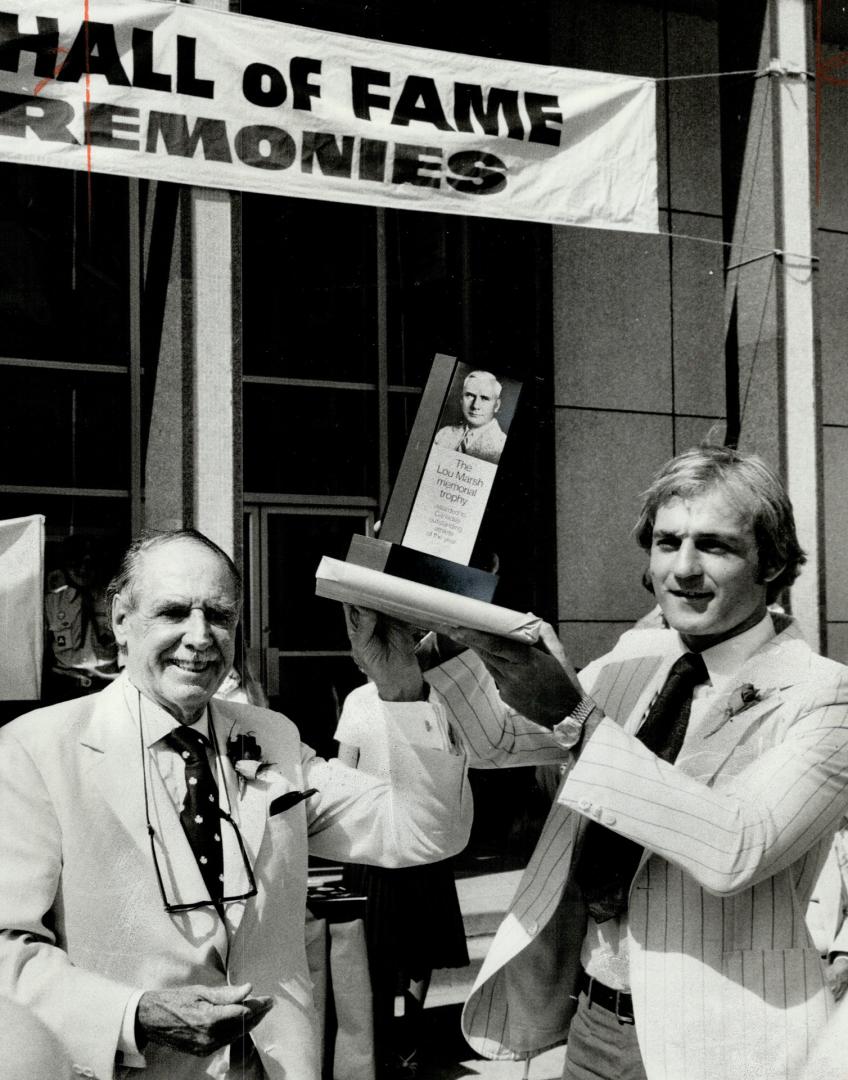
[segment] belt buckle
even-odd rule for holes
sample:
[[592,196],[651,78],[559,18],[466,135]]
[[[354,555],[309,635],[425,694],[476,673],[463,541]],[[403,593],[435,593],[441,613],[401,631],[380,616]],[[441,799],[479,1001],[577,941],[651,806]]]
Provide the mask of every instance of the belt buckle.
[[615,1015],[617,1020],[620,1025],[635,1025],[635,1018],[632,1016],[622,1016],[619,1011],[619,1007],[621,996],[621,991],[616,991],[615,1004]]

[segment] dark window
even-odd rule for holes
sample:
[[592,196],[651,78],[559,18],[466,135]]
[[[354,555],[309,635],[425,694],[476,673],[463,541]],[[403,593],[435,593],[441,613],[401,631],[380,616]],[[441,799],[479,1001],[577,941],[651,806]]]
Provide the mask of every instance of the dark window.
[[63,371],[0,366],[0,385],[4,387],[5,400],[14,403],[14,407],[5,410],[0,430],[0,458],[3,462],[3,484],[127,489],[129,485],[129,389],[127,376],[74,371],[71,367]]
[[375,488],[377,468],[376,431],[376,392],[324,388],[306,388],[247,383],[244,388],[244,490],[253,492],[364,496]]
[[60,169],[4,165],[0,167],[0,324],[3,328],[2,356],[73,363],[127,364],[129,348],[128,290],[129,284],[128,182],[122,178],[84,174]]
[[257,195],[243,197],[243,272],[244,373],[292,378],[355,381],[372,381],[377,336],[375,210],[331,203]]

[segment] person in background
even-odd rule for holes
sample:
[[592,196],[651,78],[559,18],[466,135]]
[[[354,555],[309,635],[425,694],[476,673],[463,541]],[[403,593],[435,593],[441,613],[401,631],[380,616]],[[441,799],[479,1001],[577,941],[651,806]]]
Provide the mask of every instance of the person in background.
[[[424,1007],[432,973],[434,969],[463,967],[469,963],[464,926],[455,884],[452,859],[420,866],[392,869],[363,865],[346,867],[343,879],[346,888],[367,898],[365,925],[374,1012],[374,1031],[378,1080],[413,1078],[417,1070]],[[372,716],[344,706],[335,735],[339,743],[339,760],[372,776],[387,776],[389,730],[385,723],[375,723]],[[454,644],[431,633],[424,636],[415,648],[422,670],[457,653]],[[395,997],[400,992],[403,998],[402,1023],[395,1023]]]
[[47,640],[42,697],[47,704],[95,693],[102,689],[118,675],[118,653],[111,626],[105,592],[98,578],[103,569],[98,563],[96,547],[92,538],[74,533],[63,540],[60,574],[54,573],[47,579],[50,586],[45,597],[45,627]]

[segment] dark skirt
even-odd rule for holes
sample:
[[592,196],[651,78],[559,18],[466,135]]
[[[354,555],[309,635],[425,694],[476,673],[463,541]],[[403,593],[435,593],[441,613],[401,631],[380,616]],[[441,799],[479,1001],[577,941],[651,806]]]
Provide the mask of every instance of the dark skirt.
[[352,865],[346,866],[343,881],[347,888],[367,897],[366,934],[370,967],[389,967],[406,972],[414,978],[431,969],[466,966],[469,962],[465,934],[454,878],[452,859],[431,864],[397,869]]

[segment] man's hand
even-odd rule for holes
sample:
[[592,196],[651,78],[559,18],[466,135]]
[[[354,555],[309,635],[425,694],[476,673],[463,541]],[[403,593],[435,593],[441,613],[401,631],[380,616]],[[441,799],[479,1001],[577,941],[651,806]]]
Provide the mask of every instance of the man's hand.
[[420,635],[413,628],[368,609],[344,604],[344,610],[353,657],[358,666],[376,685],[380,698],[387,701],[414,701],[423,698],[424,683],[415,653],[416,638]]
[[549,624],[543,622],[540,637],[541,647],[527,645],[494,635],[470,630],[444,627],[444,633],[477,653],[493,677],[503,701],[524,716],[551,728],[576,708],[582,696],[575,671],[565,655],[556,633]]
[[230,1043],[255,1027],[273,1005],[272,997],[250,997],[251,984],[237,986],[195,986],[146,992],[140,997],[135,1023],[142,1036],[140,1046],[145,1041],[169,1045],[192,1055],[203,1057]]
[[825,973],[826,980],[836,1001],[840,1001],[848,987],[848,954],[837,954],[827,967]]

